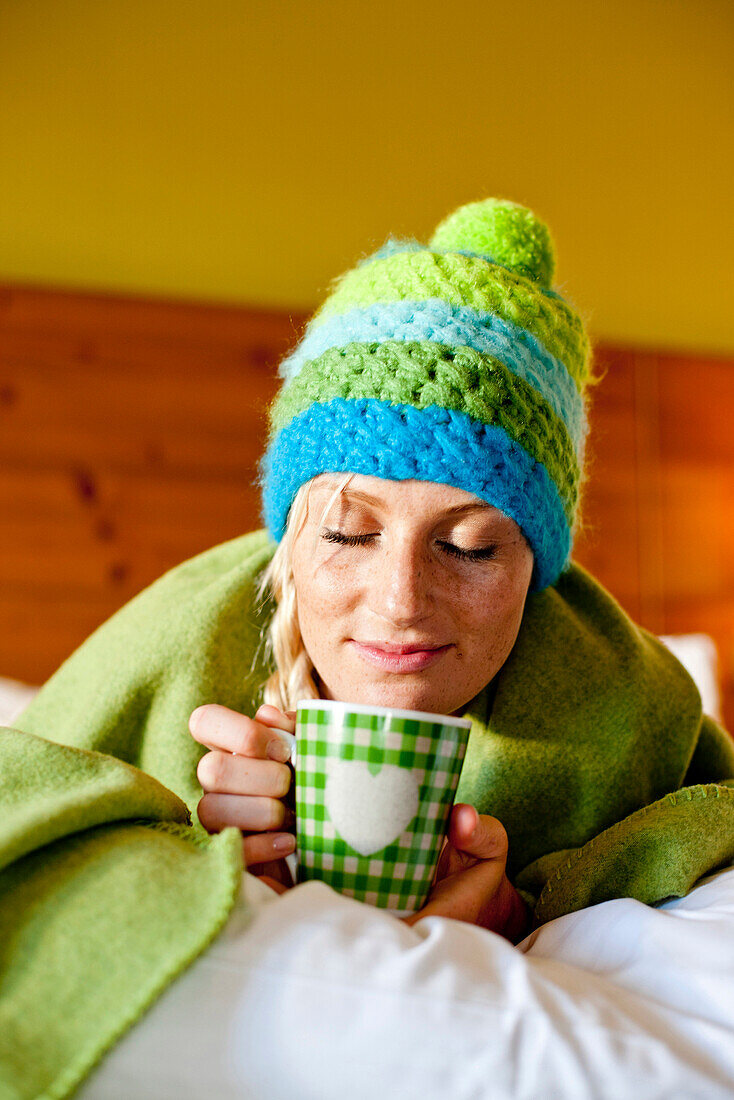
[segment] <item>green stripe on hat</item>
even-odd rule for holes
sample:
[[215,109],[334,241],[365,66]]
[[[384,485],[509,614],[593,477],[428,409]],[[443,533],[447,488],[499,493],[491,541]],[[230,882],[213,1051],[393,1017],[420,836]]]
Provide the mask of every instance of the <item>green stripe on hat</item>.
[[436,297],[451,304],[491,312],[533,334],[552,355],[564,363],[579,389],[583,389],[588,377],[588,342],[579,317],[559,297],[550,297],[537,284],[487,260],[455,253],[439,254],[425,250],[399,253],[361,265],[340,277],[330,296],[312,318],[309,327],[314,328],[327,318],[353,308],[408,299],[422,301]]
[[381,343],[354,343],[331,349],[304,365],[299,375],[283,389],[271,409],[271,437],[316,402],[324,404],[337,397],[349,400],[376,399],[395,404],[409,404],[419,408],[436,406],[467,414],[483,423],[499,426],[538,462],[545,467],[558,488],[568,523],[572,526],[581,475],[567,426],[532,386],[508,370],[499,360],[467,347],[452,349],[433,342],[388,341]]

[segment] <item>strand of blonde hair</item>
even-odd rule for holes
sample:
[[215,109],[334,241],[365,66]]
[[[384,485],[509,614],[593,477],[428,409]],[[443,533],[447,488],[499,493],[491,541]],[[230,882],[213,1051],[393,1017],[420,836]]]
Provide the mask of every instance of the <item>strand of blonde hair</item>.
[[299,626],[295,585],[292,570],[292,547],[295,531],[300,529],[305,520],[306,506],[306,485],[300,488],[291,508],[285,533],[261,579],[258,590],[258,598],[263,599],[269,590],[276,605],[265,635],[266,656],[271,657],[276,667],[265,683],[262,700],[284,712],[294,709],[299,699],[318,697],[313,667],[304,645]]
[[[299,626],[296,590],[292,566],[294,545],[307,519],[310,481],[299,488],[290,509],[285,533],[261,579],[258,588],[258,599],[263,600],[269,591],[275,601],[276,607],[265,635],[266,656],[271,657],[276,667],[263,686],[263,702],[273,705],[283,712],[294,710],[298,700],[321,697],[314,667],[305,647]],[[321,520],[322,524],[334,502],[346,486],[353,475],[348,473],[336,488],[325,508]]]

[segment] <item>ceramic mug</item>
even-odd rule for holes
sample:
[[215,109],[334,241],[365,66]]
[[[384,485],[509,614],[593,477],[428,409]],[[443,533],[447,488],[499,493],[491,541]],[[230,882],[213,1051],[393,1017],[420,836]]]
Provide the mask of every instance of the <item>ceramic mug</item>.
[[423,906],[431,888],[467,746],[471,723],[469,719],[384,707],[314,699],[298,702],[294,756],[295,777],[297,882],[320,879],[338,891],[363,902],[387,909],[397,916],[412,914]]

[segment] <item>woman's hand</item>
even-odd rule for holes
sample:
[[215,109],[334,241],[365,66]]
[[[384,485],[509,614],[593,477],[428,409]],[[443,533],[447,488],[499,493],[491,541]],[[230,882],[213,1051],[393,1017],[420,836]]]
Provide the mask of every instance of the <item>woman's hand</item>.
[[280,893],[293,884],[284,856],[295,850],[294,824],[295,820],[292,786],[293,772],[289,765],[290,749],[273,730],[280,729],[295,734],[295,712],[283,713],[273,706],[263,704],[252,719],[217,703],[198,707],[189,718],[191,736],[210,750],[199,761],[196,773],[204,794],[198,805],[198,816],[205,829],[212,834],[228,826],[235,826],[243,832],[243,855],[246,868]]
[[412,924],[427,916],[439,915],[476,924],[498,933],[514,943],[523,938],[528,922],[527,907],[505,874],[508,849],[507,833],[501,823],[491,816],[481,815],[469,804],[456,804],[452,809],[447,840],[440,856],[435,879],[427,904],[416,913],[404,919],[405,923]]

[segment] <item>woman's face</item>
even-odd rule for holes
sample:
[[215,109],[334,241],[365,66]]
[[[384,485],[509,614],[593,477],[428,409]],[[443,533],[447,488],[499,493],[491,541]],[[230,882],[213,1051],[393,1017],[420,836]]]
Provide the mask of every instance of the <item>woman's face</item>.
[[419,480],[395,481],[354,474],[321,523],[324,511],[344,475],[322,474],[310,484],[306,521],[293,547],[293,567],[300,627],[305,647],[317,671],[325,698],[450,714],[458,712],[494,677],[509,655],[518,634],[533,567],[533,554],[515,521],[462,489]]

